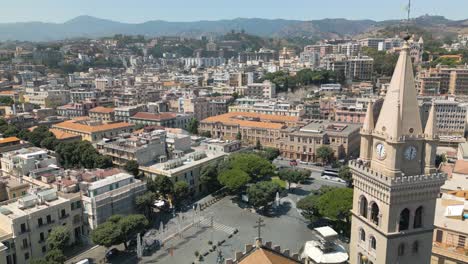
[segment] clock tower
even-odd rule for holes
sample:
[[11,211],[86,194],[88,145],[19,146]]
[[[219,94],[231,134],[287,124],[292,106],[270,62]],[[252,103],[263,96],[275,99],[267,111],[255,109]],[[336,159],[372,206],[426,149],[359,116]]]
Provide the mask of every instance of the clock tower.
[[382,264],[387,263],[429,263],[431,254],[433,225],[436,199],[445,180],[445,175],[437,173],[435,166],[436,149],[438,141],[435,110],[435,105],[433,105],[424,129],[420,117],[411,59],[409,53],[409,46],[406,42],[401,51],[380,113],[376,123],[373,118],[372,104],[368,106],[366,117],[361,132],[361,152],[359,160],[350,162],[354,183],[350,253],[350,263]]

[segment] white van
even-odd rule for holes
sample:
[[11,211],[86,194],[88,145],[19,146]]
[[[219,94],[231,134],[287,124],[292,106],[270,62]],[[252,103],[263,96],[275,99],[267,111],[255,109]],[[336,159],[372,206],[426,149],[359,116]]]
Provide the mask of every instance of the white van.
[[79,261],[75,263],[77,264],[90,264],[90,263],[89,259],[84,259],[82,260]]

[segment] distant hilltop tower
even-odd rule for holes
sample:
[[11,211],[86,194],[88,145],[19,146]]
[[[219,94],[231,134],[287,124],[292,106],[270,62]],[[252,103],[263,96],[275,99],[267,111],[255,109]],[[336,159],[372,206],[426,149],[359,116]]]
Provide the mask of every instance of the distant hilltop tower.
[[435,108],[434,104],[424,128],[420,119],[408,40],[404,43],[378,119],[374,122],[372,105],[369,104],[361,133],[361,152],[359,160],[350,162],[354,183],[354,189],[350,251],[350,264],[409,264],[430,263],[432,246],[433,226],[436,199],[446,178],[444,174],[437,173],[435,165],[436,148],[438,141]]

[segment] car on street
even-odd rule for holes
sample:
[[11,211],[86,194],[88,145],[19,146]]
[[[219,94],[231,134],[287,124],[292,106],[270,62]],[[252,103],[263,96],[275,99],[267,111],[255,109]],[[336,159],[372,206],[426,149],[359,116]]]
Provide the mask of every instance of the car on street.
[[112,248],[105,253],[105,258],[108,260],[112,259],[119,255],[120,251],[116,248]]
[[290,166],[297,166],[297,161],[295,160],[291,160],[289,163]]

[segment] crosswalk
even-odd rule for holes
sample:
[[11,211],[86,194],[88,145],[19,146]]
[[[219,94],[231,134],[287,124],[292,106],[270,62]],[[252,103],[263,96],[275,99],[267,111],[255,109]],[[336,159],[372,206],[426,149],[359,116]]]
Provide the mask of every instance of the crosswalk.
[[[220,231],[224,232],[228,234],[233,234],[236,229],[236,228],[225,225],[214,221],[213,224],[214,229]],[[211,225],[211,219],[207,218],[202,221],[199,223],[205,226],[210,227]]]

